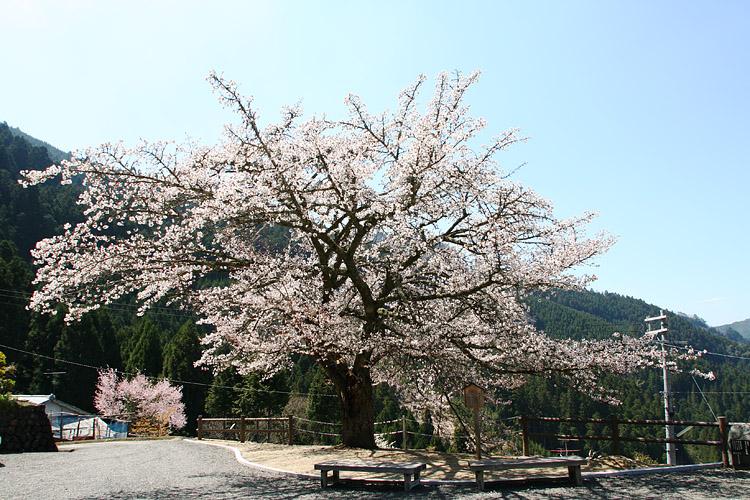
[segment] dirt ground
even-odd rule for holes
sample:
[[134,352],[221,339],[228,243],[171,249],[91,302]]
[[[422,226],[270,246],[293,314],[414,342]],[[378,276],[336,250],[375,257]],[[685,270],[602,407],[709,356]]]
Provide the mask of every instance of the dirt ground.
[[[313,469],[315,463],[331,460],[352,460],[407,462],[422,462],[427,464],[427,468],[422,474],[422,479],[435,480],[474,480],[474,475],[468,468],[468,462],[474,459],[473,455],[465,454],[452,454],[421,450],[368,450],[347,448],[339,446],[299,445],[291,446],[278,444],[230,441],[224,440],[205,440],[210,442],[224,444],[238,448],[246,460],[269,468],[312,475],[320,474]],[[487,474],[488,480],[497,479],[518,479],[530,476],[537,478],[548,477],[567,477],[567,467],[549,469],[519,469]],[[583,472],[618,470],[632,465],[631,461],[616,459],[596,462],[582,467]],[[392,476],[369,473],[346,472],[346,477],[359,478],[393,478]],[[491,458],[514,458],[497,456]]]

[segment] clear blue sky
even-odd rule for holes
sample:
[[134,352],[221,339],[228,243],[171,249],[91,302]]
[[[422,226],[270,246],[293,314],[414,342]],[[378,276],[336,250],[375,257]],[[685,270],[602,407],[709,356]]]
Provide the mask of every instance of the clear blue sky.
[[715,325],[750,317],[750,234],[748,220],[750,125],[750,3],[738,1],[443,2],[435,1],[314,2],[62,1],[5,0],[0,5],[0,42],[3,49],[0,84],[0,119],[66,150],[113,140],[196,138],[214,142],[231,115],[217,104],[204,78],[212,68],[239,82],[269,118],[276,119],[279,106],[301,100],[307,113],[341,115],[344,96],[350,91],[361,95],[373,111],[393,106],[397,92],[422,72],[432,77],[441,70],[483,71],[483,77],[470,97],[474,113],[486,118],[491,132],[519,126],[531,140],[506,155],[506,166],[527,163],[515,176],[555,202],[561,216],[595,209],[601,215],[595,226],[618,236],[618,244],[598,263],[596,288],[638,297],[670,309],[698,315]]

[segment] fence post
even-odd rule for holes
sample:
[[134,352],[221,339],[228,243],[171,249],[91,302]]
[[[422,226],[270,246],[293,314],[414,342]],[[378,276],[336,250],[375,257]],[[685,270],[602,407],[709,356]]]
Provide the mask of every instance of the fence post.
[[197,419],[197,439],[200,440],[202,439],[202,415],[199,415]]
[[522,415],[520,419],[522,434],[522,456],[530,456],[529,444],[528,427],[528,420],[526,416]]
[[612,436],[611,437],[611,450],[613,455],[618,455],[622,454],[619,426],[619,421],[615,415],[610,415],[610,424]]
[[726,416],[718,416],[718,423],[720,435],[720,441],[722,460],[724,468],[729,466],[728,443],[728,425]]
[[246,441],[245,421],[245,417],[241,415],[240,420],[240,442],[243,443]]
[[402,414],[402,449],[404,450],[408,449],[407,442],[407,431],[406,416]]
[[478,460],[481,459],[481,436],[480,419],[479,408],[473,408],[474,420],[475,442],[475,455]]
[[294,444],[294,416],[290,415],[288,418],[288,445],[291,445],[290,446]]

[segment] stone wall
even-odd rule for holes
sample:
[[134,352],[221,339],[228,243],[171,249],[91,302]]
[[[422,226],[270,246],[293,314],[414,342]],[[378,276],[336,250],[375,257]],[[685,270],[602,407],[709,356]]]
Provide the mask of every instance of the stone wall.
[[0,436],[3,440],[0,444],[0,453],[33,452],[48,452],[57,450],[52,434],[51,426],[43,406],[3,405],[0,409]]

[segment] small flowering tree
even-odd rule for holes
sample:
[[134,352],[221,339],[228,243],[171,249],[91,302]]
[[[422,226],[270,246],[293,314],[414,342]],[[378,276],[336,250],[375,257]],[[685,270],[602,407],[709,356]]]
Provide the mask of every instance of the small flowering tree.
[[[395,113],[371,114],[356,96],[347,97],[348,118],[337,122],[317,117],[301,123],[299,108],[285,109],[280,122],[262,127],[252,101],[241,96],[235,84],[213,74],[209,79],[223,103],[238,112],[239,122],[227,127],[223,142],[213,147],[148,142],[132,149],[108,143],[40,172],[25,172],[25,183],[34,184],[59,176],[64,184],[80,175],[85,188],[79,199],[87,219],[38,244],[34,253],[39,269],[31,307],[50,312],[57,302],[68,304],[68,319],[133,294],[144,310],[158,302],[192,304],[214,330],[203,339],[206,347],[201,363],[272,375],[301,353],[315,359],[333,383],[342,403],[342,440],[347,445],[374,448],[373,384],[386,380],[414,410],[431,409],[436,416],[467,381],[493,389],[516,387],[530,374],[560,374],[577,387],[602,393],[597,381],[602,372],[626,373],[653,363],[660,355],[646,339],[623,337],[600,341],[554,340],[531,326],[523,299],[534,290],[583,288],[593,277],[572,271],[607,249],[612,242],[606,236],[584,237],[584,229],[592,214],[566,220],[554,217],[551,204],[524,186],[510,180],[495,158],[520,139],[516,130],[505,131],[481,148],[476,141],[484,122],[471,116],[463,98],[478,76],[439,75],[433,98],[423,107],[416,102],[425,81],[422,77],[401,93]],[[263,242],[271,227],[286,230],[286,245],[279,249]]]
[[94,406],[101,415],[121,418],[125,416],[132,421],[140,421],[145,420],[178,429],[184,427],[187,423],[181,388],[172,386],[165,379],[152,384],[143,374],[138,374],[130,379],[119,379],[114,369],[100,371],[95,393]]
[[15,373],[15,366],[7,364],[5,354],[0,351],[0,397],[11,393],[15,383],[13,377]]

